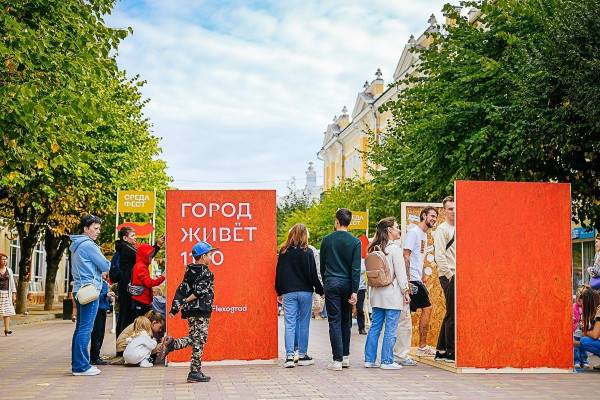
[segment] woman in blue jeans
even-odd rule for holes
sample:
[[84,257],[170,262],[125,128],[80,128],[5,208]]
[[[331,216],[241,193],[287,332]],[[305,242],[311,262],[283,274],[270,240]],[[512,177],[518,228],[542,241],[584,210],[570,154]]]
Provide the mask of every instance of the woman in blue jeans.
[[72,341],[72,374],[78,376],[90,376],[99,374],[100,370],[96,367],[91,365],[89,350],[91,335],[99,304],[98,298],[86,304],[81,304],[77,299],[78,291],[84,286],[92,284],[100,292],[102,285],[102,272],[109,272],[110,262],[103,256],[99,247],[95,242],[100,232],[101,219],[91,215],[86,215],[81,218],[79,226],[79,234],[70,236],[72,243],[70,247],[71,255],[71,264],[73,279],[73,295],[77,309],[77,317],[76,326]]
[[304,224],[296,224],[290,230],[285,244],[280,248],[276,270],[275,288],[278,296],[278,302],[283,304],[284,312],[286,359],[283,367],[290,368],[296,365],[294,358],[296,343],[299,356],[297,364],[301,366],[314,364],[314,361],[307,353],[312,306],[313,291],[320,295],[324,294],[323,288],[318,276],[313,252],[308,246],[308,232]]
[[[367,251],[371,253],[375,251],[383,251],[389,269],[391,281],[388,285],[376,287],[370,285],[369,290],[369,297],[372,309],[372,322],[365,345],[365,367],[392,370],[402,369],[402,366],[394,362],[393,351],[396,340],[396,334],[401,311],[407,309],[410,300],[408,283],[402,249],[400,245],[394,242],[400,238],[400,230],[397,222],[392,216],[381,220],[377,225],[377,231],[374,239],[370,244]],[[381,349],[381,364],[377,364],[377,349],[381,330],[385,326]]]
[[600,296],[598,292],[591,288],[587,288],[581,293],[582,305],[582,315],[583,335],[578,344],[576,341],[574,345],[579,346],[579,351],[583,352],[587,351],[599,356],[600,356]]

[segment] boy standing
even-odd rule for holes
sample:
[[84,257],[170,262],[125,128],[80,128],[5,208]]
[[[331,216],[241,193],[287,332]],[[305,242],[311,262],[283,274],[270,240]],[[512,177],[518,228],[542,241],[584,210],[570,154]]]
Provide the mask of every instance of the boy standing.
[[200,382],[207,382],[211,379],[201,371],[201,362],[203,351],[207,338],[210,318],[212,310],[214,294],[214,276],[209,267],[212,253],[215,249],[209,243],[202,241],[193,246],[192,253],[195,262],[187,267],[183,280],[176,291],[169,316],[174,317],[182,309],[182,319],[188,319],[189,335],[185,337],[176,339],[166,337],[162,353],[163,358],[172,351],[192,346],[192,357],[187,382],[191,383]]

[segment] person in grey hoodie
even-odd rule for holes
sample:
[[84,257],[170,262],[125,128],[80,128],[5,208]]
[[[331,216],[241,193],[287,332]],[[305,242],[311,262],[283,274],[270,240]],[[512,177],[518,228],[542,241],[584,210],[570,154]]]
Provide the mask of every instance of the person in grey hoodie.
[[86,285],[93,284],[100,293],[102,282],[102,272],[108,272],[110,267],[110,261],[105,258],[95,241],[100,233],[101,219],[92,215],[85,215],[80,219],[79,234],[70,236],[72,242],[70,246],[71,258],[71,270],[73,278],[73,295],[77,309],[77,321],[72,340],[72,374],[78,376],[87,376],[100,374],[100,370],[96,367],[91,365],[89,350],[91,335],[99,304],[99,298],[85,305],[78,302],[77,297],[78,290]]

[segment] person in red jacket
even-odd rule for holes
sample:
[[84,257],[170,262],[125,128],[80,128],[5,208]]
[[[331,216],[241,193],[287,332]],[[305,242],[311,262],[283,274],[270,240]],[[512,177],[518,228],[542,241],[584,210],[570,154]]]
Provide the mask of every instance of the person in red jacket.
[[131,285],[136,286],[143,286],[144,289],[141,295],[132,296],[132,314],[134,314],[134,318],[141,316],[148,312],[151,308],[153,295],[152,294],[152,288],[158,286],[164,282],[165,278],[164,276],[160,276],[154,279],[151,278],[149,271],[149,266],[155,253],[155,248],[148,244],[141,244],[138,248],[136,258],[136,262],[133,268]]

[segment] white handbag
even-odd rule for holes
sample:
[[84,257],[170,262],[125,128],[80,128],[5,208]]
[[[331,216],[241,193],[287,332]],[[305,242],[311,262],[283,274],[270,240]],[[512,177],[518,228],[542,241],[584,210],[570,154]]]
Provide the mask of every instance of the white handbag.
[[85,305],[90,303],[94,301],[99,298],[100,291],[96,289],[94,284],[91,283],[81,286],[77,293],[77,300],[81,305]]
[[[90,303],[94,301],[99,298],[100,291],[96,288],[93,281],[92,283],[87,283],[81,286],[77,293],[76,298],[81,305],[85,305]],[[79,245],[72,250],[72,255],[75,255],[75,251],[79,248],[80,242]]]

